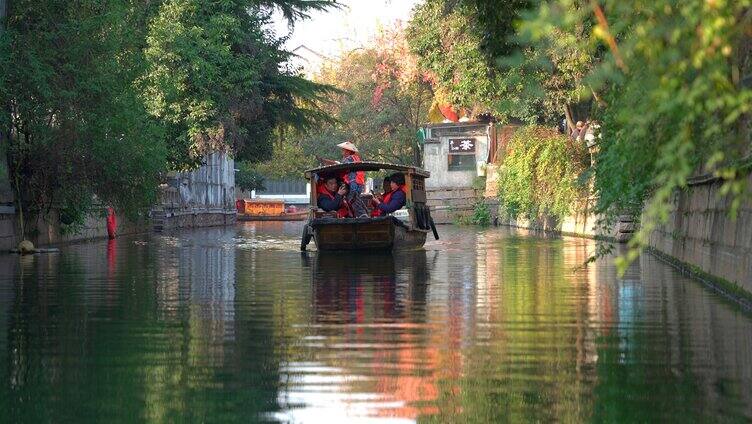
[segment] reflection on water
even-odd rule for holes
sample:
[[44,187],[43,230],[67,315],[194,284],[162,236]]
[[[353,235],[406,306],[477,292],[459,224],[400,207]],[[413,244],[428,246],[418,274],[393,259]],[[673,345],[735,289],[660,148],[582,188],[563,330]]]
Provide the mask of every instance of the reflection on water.
[[752,317],[647,255],[618,280],[609,259],[578,268],[595,248],[591,240],[535,236],[507,229],[442,228],[442,239],[412,252],[347,255],[297,251],[301,223],[247,223],[234,227],[67,246],[60,254],[23,257],[0,255],[0,409],[9,422],[149,421],[154,422],[205,421],[357,422],[362,421],[498,422],[515,421],[746,421],[752,419]]

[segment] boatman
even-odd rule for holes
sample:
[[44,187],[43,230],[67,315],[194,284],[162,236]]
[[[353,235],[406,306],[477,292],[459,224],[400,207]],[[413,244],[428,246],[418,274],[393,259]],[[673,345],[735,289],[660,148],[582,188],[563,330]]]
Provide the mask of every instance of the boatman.
[[[351,171],[344,174],[344,179],[349,188],[349,192],[347,198],[355,213],[355,217],[368,217],[366,206],[359,195],[364,191],[365,183],[365,171]],[[342,149],[343,158],[342,163],[353,163],[362,162],[356,146],[350,140],[336,145]]]

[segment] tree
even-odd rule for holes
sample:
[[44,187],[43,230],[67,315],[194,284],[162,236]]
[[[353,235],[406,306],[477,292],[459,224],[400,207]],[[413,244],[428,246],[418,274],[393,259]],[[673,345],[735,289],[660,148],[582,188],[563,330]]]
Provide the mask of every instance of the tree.
[[164,133],[146,112],[132,83],[145,67],[141,48],[143,23],[150,10],[148,4],[132,6],[130,2],[77,0],[72,2],[19,0],[10,3],[6,32],[2,40],[4,54],[0,55],[0,100],[4,113],[0,114],[0,131],[8,148],[9,171],[21,217],[26,212],[38,217],[53,207],[61,209],[64,221],[80,222],[92,203],[93,194],[102,202],[115,205],[128,212],[135,212],[154,201],[159,174],[165,167],[166,151]]
[[256,170],[252,164],[244,161],[236,162],[237,170],[235,177],[236,186],[246,191],[261,190],[265,190],[264,181],[264,177]]
[[171,157],[176,165],[192,165],[204,152],[220,149],[231,150],[239,160],[257,161],[271,157],[273,131],[282,124],[304,129],[327,119],[318,106],[330,91],[328,87],[306,80],[284,64],[290,54],[282,49],[282,42],[266,29],[270,21],[269,7],[280,7],[284,14],[292,21],[304,17],[309,10],[321,10],[336,4],[327,0],[268,1],[254,0],[205,1],[197,0],[165,0],[150,25],[147,40],[146,57],[150,67],[149,72],[142,78],[143,98],[151,114],[172,128],[179,142]]
[[[600,143],[594,169],[598,211],[606,216],[606,225],[625,212],[642,217],[640,229],[630,242],[630,253],[620,263],[622,271],[647,243],[650,233],[668,219],[675,191],[685,188],[691,175],[706,174],[722,177],[722,192],[730,195],[732,212],[748,194],[746,180],[750,166],[750,106],[752,102],[752,89],[743,83],[742,75],[750,71],[752,37],[748,31],[752,18],[752,1],[677,2],[669,0],[648,1],[644,0],[623,1],[581,2],[573,0],[554,0],[541,3],[535,13],[528,15],[518,31],[533,45],[556,38],[560,34],[580,34],[570,40],[572,47],[596,59],[581,79],[598,96],[596,115],[602,122]],[[585,22],[589,31],[577,32]]]
[[501,75],[481,49],[482,37],[476,29],[477,22],[470,8],[456,1],[452,2],[441,0],[428,0],[415,9],[406,32],[410,49],[418,58],[418,65],[427,72],[430,77],[439,102],[452,104],[457,107],[474,108],[485,111],[493,110],[496,103],[500,102],[505,90]]
[[749,113],[752,102],[752,89],[742,84],[740,76],[748,69],[752,3],[748,0],[729,2],[676,2],[660,0],[631,2],[630,7],[616,1],[605,2],[603,10],[595,6],[590,12],[600,16],[600,24],[592,39],[582,41],[608,46],[610,53],[607,60],[591,76],[604,89],[603,140],[596,170],[596,187],[601,211],[613,216],[624,211],[644,210],[640,229],[630,242],[631,250],[623,265],[637,257],[640,248],[646,245],[651,231],[668,218],[675,190],[685,188],[690,176],[706,173],[724,178],[723,192],[729,194],[733,211],[748,194],[746,179],[750,163]]
[[272,8],[279,8],[292,22],[306,17],[308,12],[337,5],[333,0],[239,0],[231,1],[166,0],[156,1],[126,0],[16,1],[10,3],[6,31],[0,35],[0,136],[7,147],[9,169],[23,223],[25,212],[40,217],[57,208],[64,223],[81,223],[97,200],[134,214],[154,203],[160,178],[170,169],[182,169],[199,166],[202,154],[219,148],[233,153],[239,160],[258,161],[271,155],[271,134],[281,126],[304,128],[328,119],[319,106],[331,89],[304,79],[284,64],[290,54],[282,49],[281,40],[266,28]]
[[410,54],[402,28],[398,26],[383,31],[368,45],[345,54],[338,60],[325,66],[319,78],[322,83],[332,85],[341,90],[326,108],[327,112],[336,118],[337,122],[307,133],[302,142],[303,149],[310,155],[339,158],[340,154],[336,144],[350,139],[359,147],[365,159],[405,164],[420,164],[421,156],[417,130],[425,121],[434,95],[425,76],[418,69],[415,57]]
[[274,145],[272,157],[269,161],[257,164],[255,170],[266,178],[279,179],[293,178],[298,179],[302,177],[303,171],[313,168],[316,165],[315,158],[311,155],[306,154],[301,145],[296,139],[291,140],[280,138]]
[[582,79],[590,68],[593,59],[577,42],[578,38],[589,30],[590,21],[584,20],[567,31],[529,27],[524,31],[518,30],[519,22],[542,2],[535,0],[428,0],[416,9],[408,28],[408,40],[413,52],[419,56],[419,65],[433,76],[432,81],[441,101],[462,108],[473,110],[476,114],[490,112],[503,122],[517,120],[530,124],[541,123],[555,126],[564,115],[571,119],[574,114],[588,115],[588,87],[582,84]]

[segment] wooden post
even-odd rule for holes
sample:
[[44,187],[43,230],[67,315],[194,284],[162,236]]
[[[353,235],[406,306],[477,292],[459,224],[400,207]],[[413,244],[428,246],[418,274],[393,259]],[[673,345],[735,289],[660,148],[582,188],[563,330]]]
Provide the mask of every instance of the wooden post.
[[317,208],[317,175],[312,173],[306,176],[310,184],[310,196],[309,215],[309,219],[315,219],[315,212]]

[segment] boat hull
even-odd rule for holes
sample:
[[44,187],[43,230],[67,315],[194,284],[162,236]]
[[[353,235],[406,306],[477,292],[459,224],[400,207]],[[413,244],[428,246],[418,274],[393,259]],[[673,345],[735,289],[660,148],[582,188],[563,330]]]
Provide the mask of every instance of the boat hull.
[[319,250],[385,250],[417,248],[423,246],[426,239],[427,231],[409,229],[395,218],[391,217],[381,218],[343,219],[319,219],[310,221],[308,225],[312,233],[315,244]]
[[237,221],[301,221],[306,220],[309,214],[305,211],[303,212],[289,213],[285,214],[275,215],[265,215],[243,214],[237,214]]

